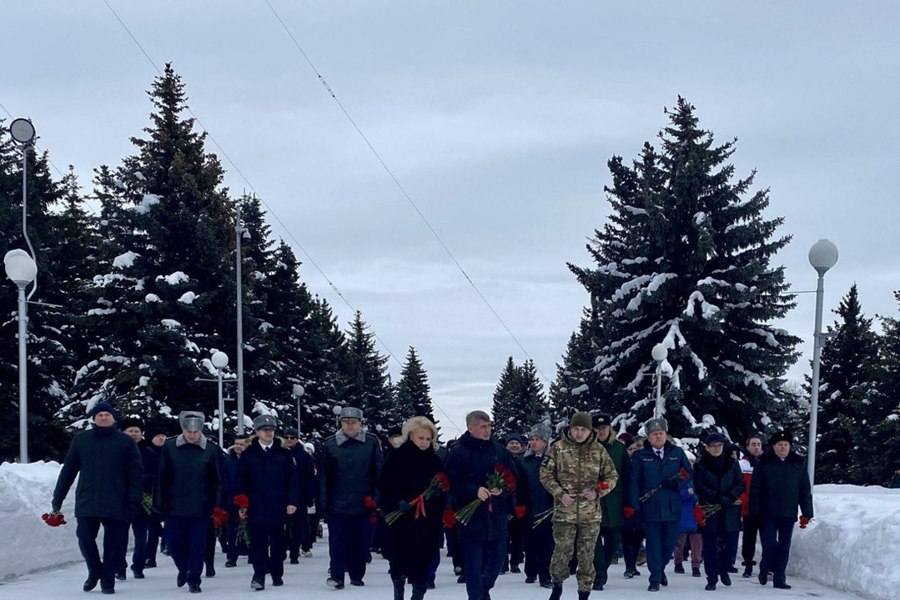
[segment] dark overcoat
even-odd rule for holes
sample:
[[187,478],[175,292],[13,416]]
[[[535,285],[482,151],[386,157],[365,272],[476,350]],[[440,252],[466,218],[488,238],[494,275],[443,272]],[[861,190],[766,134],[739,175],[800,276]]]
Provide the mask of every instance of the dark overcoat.
[[165,443],[160,452],[159,474],[154,494],[154,509],[163,515],[193,518],[210,516],[213,509],[221,499],[220,448],[201,437],[199,444],[188,443],[181,434]]
[[771,448],[760,459],[753,472],[753,478],[750,490],[750,514],[765,517],[778,517],[797,518],[798,505],[802,515],[813,518],[812,494],[805,459],[792,451],[781,461]]
[[719,505],[721,508],[706,519],[705,532],[714,533],[736,532],[740,530],[741,505],[736,503],[745,489],[742,472],[738,463],[732,456],[724,452],[718,457],[714,457],[704,451],[694,466],[694,488],[701,506]]
[[[669,521],[676,522],[680,520],[681,506],[680,489],[684,486],[684,482],[679,476],[679,470],[684,469],[690,478],[692,468],[683,450],[668,441],[664,444],[664,458],[660,460],[647,440],[643,448],[632,455],[629,495],[629,505],[639,512],[639,516],[644,523]],[[643,502],[639,501],[641,497],[657,487],[661,488]]]
[[281,441],[276,438],[268,451],[263,449],[258,439],[254,439],[238,460],[237,494],[246,494],[250,502],[247,513],[248,523],[255,524],[273,524],[282,523],[287,520],[287,506],[292,505],[300,509],[300,488],[293,453],[281,445]]

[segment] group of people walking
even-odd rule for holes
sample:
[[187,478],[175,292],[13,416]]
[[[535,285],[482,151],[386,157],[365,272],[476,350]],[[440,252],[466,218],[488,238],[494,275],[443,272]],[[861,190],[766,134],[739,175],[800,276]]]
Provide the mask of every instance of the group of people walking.
[[[624,557],[626,579],[638,576],[637,558],[643,544],[651,593],[667,586],[666,566],[675,554],[675,572],[682,572],[684,543],[690,541],[694,575],[698,575],[700,553],[709,591],[730,584],[741,529],[743,534],[744,577],[752,577],[758,532],[763,548],[758,581],[789,589],[784,574],[799,506],[801,528],[814,516],[804,460],[790,450],[790,436],[782,431],[771,438],[766,452],[760,435],[749,439],[742,457],[735,456],[722,433],[708,434],[696,462],[668,437],[665,419],[652,419],[643,426],[646,440],[614,432],[609,415],[576,412],[554,440],[549,427],[538,423],[525,438],[513,437],[505,447],[494,439],[490,416],[481,410],[467,414],[465,434],[442,448],[434,423],[422,416],[409,419],[385,447],[365,428],[362,410],[344,406],[337,432],[325,440],[317,457],[311,457],[293,429],[279,437],[277,419],[263,414],[253,421],[254,436],[238,439],[227,454],[203,436],[204,415],[187,410],[178,417],[181,433],[156,448],[141,441],[139,421],[125,420],[119,433],[115,408],[102,402],[92,408],[93,428],[74,438],[61,470],[51,505],[58,512],[76,476],[76,535],[89,572],[83,589],[114,593],[117,576],[123,577],[129,525],[136,536],[131,572],[140,579],[148,562],[146,538],[154,519],[163,521],[167,549],[177,569],[176,585],[199,594],[204,564],[210,576],[217,537],[222,541],[228,566],[234,566],[241,545],[249,550],[252,590],[284,585],[284,562],[308,553],[317,528],[308,516],[322,514],[329,532],[329,587],[363,586],[371,549],[376,546],[388,561],[395,600],[403,600],[408,586],[413,600],[422,600],[433,583],[445,544],[469,600],[488,600],[499,575],[524,563],[525,581],[550,589],[550,600],[560,600],[566,578],[575,573],[579,600],[604,588],[615,555]],[[101,527],[105,530],[102,559],[95,540]]]

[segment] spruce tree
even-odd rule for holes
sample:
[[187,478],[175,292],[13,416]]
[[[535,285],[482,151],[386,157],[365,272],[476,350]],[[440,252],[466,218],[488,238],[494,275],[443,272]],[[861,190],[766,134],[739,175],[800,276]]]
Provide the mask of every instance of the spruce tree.
[[492,412],[496,435],[502,438],[510,435],[526,433],[533,425],[545,421],[548,416],[548,409],[542,386],[532,360],[527,360],[520,368],[514,364],[512,357],[509,357],[505,365],[494,393]]
[[831,335],[822,348],[818,408],[816,475],[816,483],[843,483],[866,484],[863,464],[870,454],[866,440],[870,438],[872,427],[876,424],[867,419],[866,409],[877,394],[878,356],[879,341],[872,327],[872,319],[864,317],[859,301],[857,286],[853,284],[835,312],[840,318],[826,330]]
[[436,424],[433,412],[433,408],[427,376],[421,361],[414,348],[410,347],[404,364],[401,371],[401,377],[396,387],[396,400],[400,413],[404,420],[416,416],[424,416]]
[[655,394],[653,379],[656,367],[650,349],[659,342],[668,348],[665,415],[673,435],[698,434],[711,427],[721,428],[734,439],[778,426],[770,417],[771,405],[785,402],[781,389],[784,373],[796,358],[797,338],[772,325],[795,305],[787,290],[783,267],[770,267],[771,257],[791,238],[774,236],[783,219],[764,219],[763,214],[769,203],[767,189],[751,193],[755,172],[743,179],[734,180],[734,167],[728,163],[736,142],[715,145],[711,132],[700,129],[693,107],[681,97],[669,115],[670,124],[661,131],[661,151],[646,142],[639,158],[629,165],[618,155],[608,162],[613,184],[606,189],[611,210],[609,220],[587,246],[594,263],[591,267],[569,266],[591,296],[591,305],[598,310],[598,326],[591,341],[597,352],[589,385],[621,424],[634,430],[652,415]]
[[[883,318],[883,332],[880,338],[879,349],[880,365],[878,381],[878,393],[872,397],[872,402],[865,407],[866,422],[871,425],[871,433],[867,437],[857,440],[862,450],[859,462],[863,469],[866,483],[896,488],[900,477],[900,446],[896,443],[900,436],[900,320],[896,317]],[[894,292],[895,299],[900,305],[900,292]]]
[[348,374],[345,404],[358,407],[364,411],[366,420],[373,433],[379,426],[383,431],[392,426],[401,424],[402,419],[393,400],[388,380],[387,365],[388,357],[379,354],[375,345],[375,335],[369,329],[368,325],[362,320],[361,313],[357,311],[347,333],[348,343]]

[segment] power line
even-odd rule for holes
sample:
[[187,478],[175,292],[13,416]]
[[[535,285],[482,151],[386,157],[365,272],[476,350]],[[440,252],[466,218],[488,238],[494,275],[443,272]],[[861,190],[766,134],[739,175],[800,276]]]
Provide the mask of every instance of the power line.
[[[347,307],[356,313],[357,310],[291,232],[273,209],[257,191],[252,184],[216,139],[190,107],[186,106],[188,112],[234,170],[247,186],[266,208],[269,213],[307,259],[325,280],[333,291]],[[107,0],[103,2],[157,73],[162,77],[163,73],[137,38]],[[380,337],[372,331],[375,338],[393,360],[402,368],[403,364]],[[462,433],[463,431],[437,402],[432,399],[432,403],[447,419],[452,426]]]
[[[284,21],[269,0],[265,2],[300,54],[357,133],[415,212],[432,235],[459,271],[488,309],[527,358],[535,362],[522,344],[468,274],[399,180],[339,99],[334,91],[303,49]],[[551,380],[535,365],[536,369],[549,385]]]

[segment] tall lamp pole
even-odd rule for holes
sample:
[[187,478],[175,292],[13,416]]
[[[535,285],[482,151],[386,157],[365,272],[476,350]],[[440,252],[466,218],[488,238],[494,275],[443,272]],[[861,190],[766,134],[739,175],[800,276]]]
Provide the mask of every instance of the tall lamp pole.
[[662,385],[662,364],[665,360],[667,356],[667,349],[662,343],[654,345],[651,351],[652,358],[657,362],[656,375],[656,403],[654,409],[654,418],[661,418],[664,412],[663,408]]
[[821,331],[823,315],[824,274],[835,265],[838,259],[838,250],[834,243],[822,238],[812,246],[808,256],[810,264],[818,273],[816,301],[812,375],[810,402],[810,417],[808,451],[808,475],[811,485],[814,485],[817,419],[819,388],[821,353],[824,337]]
[[220,448],[224,448],[224,434],[225,412],[223,392],[223,370],[228,364],[229,360],[227,355],[220,351],[215,351],[211,357],[211,361],[217,372],[218,384],[218,406],[219,428],[218,436]]
[[236,351],[237,359],[237,415],[238,419],[237,432],[241,436],[244,432],[244,382],[243,359],[242,294],[242,237],[248,231],[241,226],[241,204],[237,203],[235,227],[236,235],[236,304],[237,308],[236,327],[237,347]]
[[[30,120],[25,118],[17,118],[10,123],[9,129],[12,139],[22,146],[22,233],[33,259],[36,255],[28,234],[27,227],[27,157],[29,148],[32,148],[36,132],[34,127]],[[37,287],[36,274],[35,275],[32,289],[28,295],[28,300],[32,297],[36,291]]]
[[294,384],[292,387],[292,395],[295,399],[297,412],[297,420],[296,427],[299,435],[302,437],[301,426],[302,422],[301,409],[301,399],[305,394],[305,390],[303,386],[299,384]]
[[27,418],[28,413],[27,400],[27,301],[25,293],[26,287],[33,282],[37,274],[37,266],[31,256],[23,250],[18,249],[8,251],[4,258],[5,271],[8,277],[18,288],[18,338],[19,360],[18,366],[19,378],[19,446],[20,463],[25,464],[29,462],[28,451],[28,441]]

